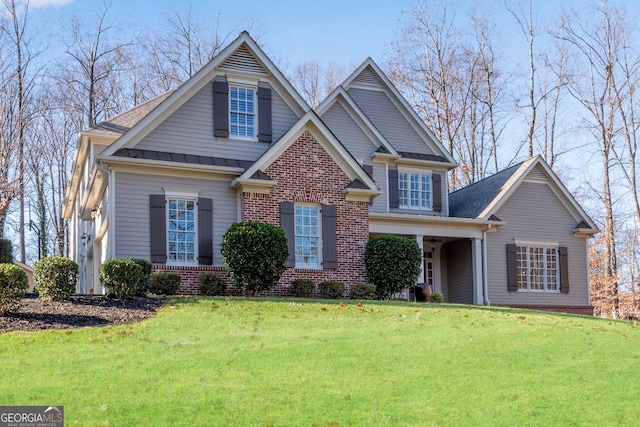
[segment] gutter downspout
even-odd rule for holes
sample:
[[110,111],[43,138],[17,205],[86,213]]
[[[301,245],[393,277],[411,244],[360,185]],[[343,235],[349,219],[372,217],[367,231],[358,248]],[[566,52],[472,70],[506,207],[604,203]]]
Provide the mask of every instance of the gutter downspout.
[[488,282],[487,259],[487,251],[486,232],[493,226],[489,225],[482,233],[482,270],[483,290],[484,304],[487,306],[491,306],[488,294]]

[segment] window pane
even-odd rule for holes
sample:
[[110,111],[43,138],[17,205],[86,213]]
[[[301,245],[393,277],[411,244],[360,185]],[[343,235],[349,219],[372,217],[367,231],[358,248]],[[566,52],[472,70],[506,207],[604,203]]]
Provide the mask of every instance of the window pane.
[[316,206],[300,205],[295,207],[294,211],[295,223],[295,248],[296,266],[319,267],[319,255],[320,235],[319,222],[320,209]]
[[168,259],[175,262],[188,263],[193,263],[196,259],[195,255],[196,227],[196,205],[195,200],[187,199],[169,199],[168,206],[168,231],[167,235],[168,241]]

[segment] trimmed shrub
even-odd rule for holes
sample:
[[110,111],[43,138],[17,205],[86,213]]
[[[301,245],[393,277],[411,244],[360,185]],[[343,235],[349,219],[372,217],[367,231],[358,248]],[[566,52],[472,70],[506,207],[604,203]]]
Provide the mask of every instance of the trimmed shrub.
[[375,285],[368,283],[355,283],[350,286],[350,299],[363,300],[372,300],[376,298],[376,289]]
[[337,281],[322,281],[318,286],[321,297],[327,299],[338,299],[343,297],[345,289],[344,283]]
[[5,263],[9,264],[13,263],[12,246],[11,240],[4,239],[0,239],[0,263]]
[[159,295],[176,295],[178,291],[181,280],[181,276],[179,274],[170,272],[157,272],[151,274],[149,284],[149,291],[154,294]]
[[198,276],[199,286],[199,290],[201,294],[209,296],[214,296],[225,295],[227,287],[225,280],[217,274],[209,273],[203,273]]
[[107,290],[107,295],[116,298],[130,298],[136,295],[141,287],[144,280],[144,271],[143,267],[131,259],[125,259],[111,258],[102,263],[100,267],[99,275],[101,283]]
[[312,295],[315,288],[315,283],[310,279],[299,278],[293,280],[290,285],[289,290],[290,294],[295,297],[309,297]]
[[78,265],[70,259],[58,256],[52,256],[40,260],[35,263],[33,278],[35,283],[35,287],[41,299],[46,300],[58,300],[63,299],[74,293],[78,277]]
[[429,297],[429,302],[434,303],[443,303],[444,301],[444,297],[442,293],[440,292],[433,292]]
[[13,264],[5,263],[0,263],[0,316],[4,316],[9,313],[18,310],[21,304],[21,300],[28,288],[28,279],[26,273],[19,267]]
[[145,259],[131,258],[132,261],[142,267],[143,271],[143,279],[139,282],[134,294],[134,296],[144,297],[146,295],[152,270],[153,264],[149,261]]
[[262,291],[268,290],[277,283],[285,269],[285,263],[288,256],[288,250],[287,241],[283,230],[271,224],[253,221],[232,224],[223,237],[221,250],[224,263],[231,279],[238,287],[243,289],[250,296],[256,296]]
[[421,272],[422,253],[416,241],[408,238],[391,235],[371,238],[367,243],[365,251],[365,265],[368,281],[376,286],[376,297],[380,299],[390,299],[392,295],[402,291],[414,285]]

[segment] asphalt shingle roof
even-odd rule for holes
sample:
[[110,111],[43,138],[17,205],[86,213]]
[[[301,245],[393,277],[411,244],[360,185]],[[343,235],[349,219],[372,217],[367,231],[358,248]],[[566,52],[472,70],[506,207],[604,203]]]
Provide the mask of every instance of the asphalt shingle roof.
[[508,181],[520,167],[523,163],[519,163],[493,175],[454,192],[449,194],[449,208],[450,216],[464,218],[477,218],[480,214],[498,195]]

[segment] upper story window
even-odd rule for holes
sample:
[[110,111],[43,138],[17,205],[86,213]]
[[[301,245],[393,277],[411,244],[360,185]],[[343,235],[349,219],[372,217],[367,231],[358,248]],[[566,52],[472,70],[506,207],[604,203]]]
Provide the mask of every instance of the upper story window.
[[294,209],[295,231],[295,266],[299,268],[321,268],[322,264],[321,255],[321,217],[320,206],[301,204],[296,204]]
[[519,290],[538,291],[558,291],[560,286],[559,281],[560,281],[558,257],[558,249],[557,245],[519,245],[516,249],[517,282]]
[[432,210],[433,202],[432,197],[433,193],[432,188],[432,174],[418,171],[406,171],[400,170],[398,173],[398,185],[399,207],[402,208],[426,210]]
[[230,136],[251,139],[255,139],[256,135],[255,129],[256,119],[255,90],[251,88],[236,86],[229,86],[229,118],[230,122],[229,129]]

